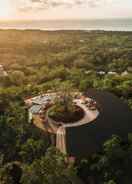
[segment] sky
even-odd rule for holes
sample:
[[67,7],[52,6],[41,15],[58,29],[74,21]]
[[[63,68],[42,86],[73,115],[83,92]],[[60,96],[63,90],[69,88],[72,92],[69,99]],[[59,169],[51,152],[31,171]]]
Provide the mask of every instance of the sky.
[[20,20],[25,19],[29,20],[30,19],[34,20],[43,19],[82,19],[111,18],[132,18],[132,0],[0,0],[0,20],[11,19],[16,19]]

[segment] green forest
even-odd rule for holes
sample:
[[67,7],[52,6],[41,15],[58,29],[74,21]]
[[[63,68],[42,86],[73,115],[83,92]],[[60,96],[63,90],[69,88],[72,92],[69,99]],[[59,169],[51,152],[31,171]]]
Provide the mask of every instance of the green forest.
[[83,93],[87,92],[87,88],[93,88],[110,92],[117,96],[132,109],[132,32],[115,32],[93,31],[53,31],[25,30],[21,31],[13,30],[0,30],[0,64],[6,73],[5,76],[0,69],[0,184],[90,184],[132,184],[132,132],[128,132],[128,140],[126,141],[116,135],[111,135],[110,139],[106,141],[102,147],[101,152],[92,154],[86,158],[77,158],[75,163],[69,163],[65,160],[68,158],[51,145],[51,140],[49,134],[43,133],[32,124],[28,124],[28,114],[23,100],[28,97],[59,88],[63,84],[68,84]]

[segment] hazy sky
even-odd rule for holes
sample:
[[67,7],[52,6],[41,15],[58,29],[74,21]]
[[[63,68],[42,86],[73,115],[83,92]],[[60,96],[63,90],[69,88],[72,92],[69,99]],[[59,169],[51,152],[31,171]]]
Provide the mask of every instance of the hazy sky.
[[70,19],[77,18],[108,18],[121,18],[132,17],[132,0],[0,0],[0,19],[61,19],[68,18],[66,19],[72,18]]

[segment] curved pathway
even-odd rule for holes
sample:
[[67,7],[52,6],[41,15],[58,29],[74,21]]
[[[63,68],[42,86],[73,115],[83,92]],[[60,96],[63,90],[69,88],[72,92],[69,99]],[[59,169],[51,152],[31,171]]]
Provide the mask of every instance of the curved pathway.
[[83,125],[91,122],[97,118],[99,114],[99,111],[97,110],[89,110],[87,106],[86,108],[86,105],[82,104],[82,100],[77,100],[79,99],[73,101],[75,102],[77,106],[81,107],[84,111],[85,112],[84,117],[80,120],[76,122],[72,123],[73,122],[66,124],[61,125],[66,128],[71,127],[75,127]]
[[[46,121],[44,124],[40,119],[40,118],[36,116],[34,123],[37,127],[43,130],[43,131],[46,130],[49,132],[56,133],[56,146],[62,153],[66,154],[66,128],[75,127],[81,126],[92,122],[93,121],[98,117],[99,113],[98,109],[94,110],[90,110],[84,103],[83,105],[83,100],[79,99],[75,99],[74,102],[78,106],[84,110],[84,117],[80,120],[76,122],[71,122],[64,124],[65,123],[56,122],[48,117],[48,112],[47,110],[46,117]],[[59,123],[61,125],[57,128],[58,127],[53,125],[57,125]],[[87,100],[92,100],[89,98],[87,98]]]
[[66,153],[67,152],[66,149],[66,128],[73,127],[81,126],[83,125],[91,122],[97,118],[99,114],[99,111],[97,110],[89,110],[82,102],[82,100],[81,100],[77,99],[79,100],[74,100],[74,102],[75,102],[77,106],[81,107],[84,111],[85,112],[84,117],[80,120],[76,122],[72,123],[65,124],[61,123],[63,124],[58,128],[57,132],[56,136],[57,134],[56,141],[56,146],[62,153]]

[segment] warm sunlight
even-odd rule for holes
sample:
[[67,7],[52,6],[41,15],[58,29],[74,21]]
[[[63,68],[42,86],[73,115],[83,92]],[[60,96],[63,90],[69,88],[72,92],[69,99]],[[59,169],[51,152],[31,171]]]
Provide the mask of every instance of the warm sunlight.
[[0,0],[0,19],[5,19],[10,18],[11,10],[11,5],[9,1],[10,0]]

